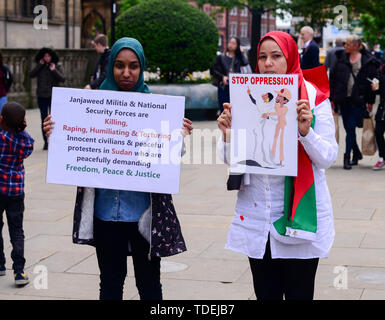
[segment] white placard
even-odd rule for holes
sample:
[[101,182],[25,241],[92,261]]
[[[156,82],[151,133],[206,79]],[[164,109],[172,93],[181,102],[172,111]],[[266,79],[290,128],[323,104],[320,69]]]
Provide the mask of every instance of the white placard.
[[297,176],[297,150],[298,136],[297,107],[296,103],[298,99],[298,76],[289,74],[282,75],[274,74],[230,74],[230,101],[232,105],[232,123],[230,171],[234,173],[243,173],[266,174],[288,176]]
[[175,194],[179,192],[180,164],[182,142],[181,129],[183,124],[185,97],[115,91],[60,88],[53,88],[51,112],[55,125],[49,140],[47,172],[46,182],[51,183],[111,189]]

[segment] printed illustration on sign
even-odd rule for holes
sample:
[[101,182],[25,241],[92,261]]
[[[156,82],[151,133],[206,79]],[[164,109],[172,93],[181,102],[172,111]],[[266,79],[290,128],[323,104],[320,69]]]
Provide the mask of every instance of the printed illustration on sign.
[[[232,123],[234,142],[237,156],[231,162],[231,171],[236,172],[241,172],[283,175],[296,175],[296,153],[297,135],[296,105],[298,90],[295,90],[297,80],[294,75],[284,77],[277,75],[232,75],[231,79],[230,92],[233,119]],[[241,141],[239,130],[246,131],[246,141]]]

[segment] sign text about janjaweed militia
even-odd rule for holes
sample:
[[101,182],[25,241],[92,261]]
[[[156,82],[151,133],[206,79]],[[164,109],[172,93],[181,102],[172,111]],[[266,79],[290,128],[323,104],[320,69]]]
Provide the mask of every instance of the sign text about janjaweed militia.
[[180,129],[182,125],[184,109],[184,97],[180,97],[97,90],[94,91],[64,88],[54,88],[52,107],[52,117],[55,122],[55,128],[50,139],[47,174],[47,182],[126,190],[149,191],[154,192],[167,189],[171,193],[177,193],[179,186],[179,169],[181,141]]

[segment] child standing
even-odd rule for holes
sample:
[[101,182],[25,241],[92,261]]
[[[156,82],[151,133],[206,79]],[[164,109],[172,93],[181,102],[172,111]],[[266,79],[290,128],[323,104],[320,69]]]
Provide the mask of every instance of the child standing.
[[29,281],[23,269],[25,264],[24,251],[24,238],[23,223],[24,201],[24,180],[25,174],[23,160],[32,153],[34,141],[25,130],[26,124],[24,107],[15,102],[10,102],[5,104],[1,111],[0,120],[0,275],[5,275],[6,270],[5,265],[4,247],[2,235],[3,221],[3,210],[6,214],[12,247],[11,257],[13,261],[14,276],[16,285],[26,285]]

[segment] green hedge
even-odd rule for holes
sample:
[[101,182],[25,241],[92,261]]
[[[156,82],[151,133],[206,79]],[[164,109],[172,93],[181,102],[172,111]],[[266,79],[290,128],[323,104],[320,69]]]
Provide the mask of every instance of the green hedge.
[[183,78],[189,73],[206,70],[210,67],[215,59],[218,46],[218,30],[212,19],[203,12],[182,0],[144,0],[139,4],[132,7],[117,18],[116,25],[116,39],[123,37],[132,37],[138,39],[143,45],[147,62],[147,70],[153,72],[160,71],[161,77],[170,83]]

